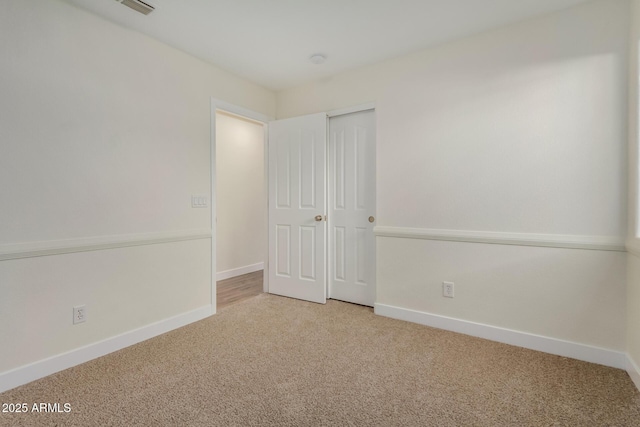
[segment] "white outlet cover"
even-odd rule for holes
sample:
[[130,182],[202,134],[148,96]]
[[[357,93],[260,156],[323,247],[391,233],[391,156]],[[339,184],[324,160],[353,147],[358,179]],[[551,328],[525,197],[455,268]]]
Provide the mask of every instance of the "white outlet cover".
[[443,295],[444,297],[453,298],[454,296],[454,283],[452,282],[443,282]]
[[77,324],[81,323],[86,322],[87,318],[87,313],[85,304],[80,306],[74,306],[73,309],[73,324]]

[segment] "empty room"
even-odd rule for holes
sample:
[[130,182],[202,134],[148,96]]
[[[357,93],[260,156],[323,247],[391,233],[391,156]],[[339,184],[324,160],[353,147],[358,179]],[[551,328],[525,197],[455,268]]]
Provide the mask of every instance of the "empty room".
[[76,425],[303,426],[329,425],[426,426],[640,426],[640,0],[210,0],[0,0],[0,426]]

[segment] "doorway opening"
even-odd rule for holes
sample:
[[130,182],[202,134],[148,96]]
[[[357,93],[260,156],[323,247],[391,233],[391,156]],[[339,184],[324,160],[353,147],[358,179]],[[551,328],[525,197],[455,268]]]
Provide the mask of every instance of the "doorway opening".
[[265,142],[265,123],[220,109],[214,111],[215,127],[215,227],[215,254],[216,306],[220,308],[251,297],[263,292],[264,285],[263,273],[264,267],[267,262],[265,250],[267,243],[266,215]]

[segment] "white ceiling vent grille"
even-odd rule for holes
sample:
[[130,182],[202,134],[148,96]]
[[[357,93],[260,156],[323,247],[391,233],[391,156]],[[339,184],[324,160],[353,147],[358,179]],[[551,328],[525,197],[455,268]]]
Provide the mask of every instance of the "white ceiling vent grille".
[[152,12],[156,8],[140,0],[117,0],[126,6],[142,14],[147,15]]

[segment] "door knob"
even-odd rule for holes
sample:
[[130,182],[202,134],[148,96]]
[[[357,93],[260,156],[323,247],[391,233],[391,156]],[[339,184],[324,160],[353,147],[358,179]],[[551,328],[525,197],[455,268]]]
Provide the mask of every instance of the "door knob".
[[322,215],[316,215],[315,217],[315,221],[322,221],[323,218]]
[[372,216],[369,216],[368,220],[371,224],[372,223],[375,221],[375,218]]

